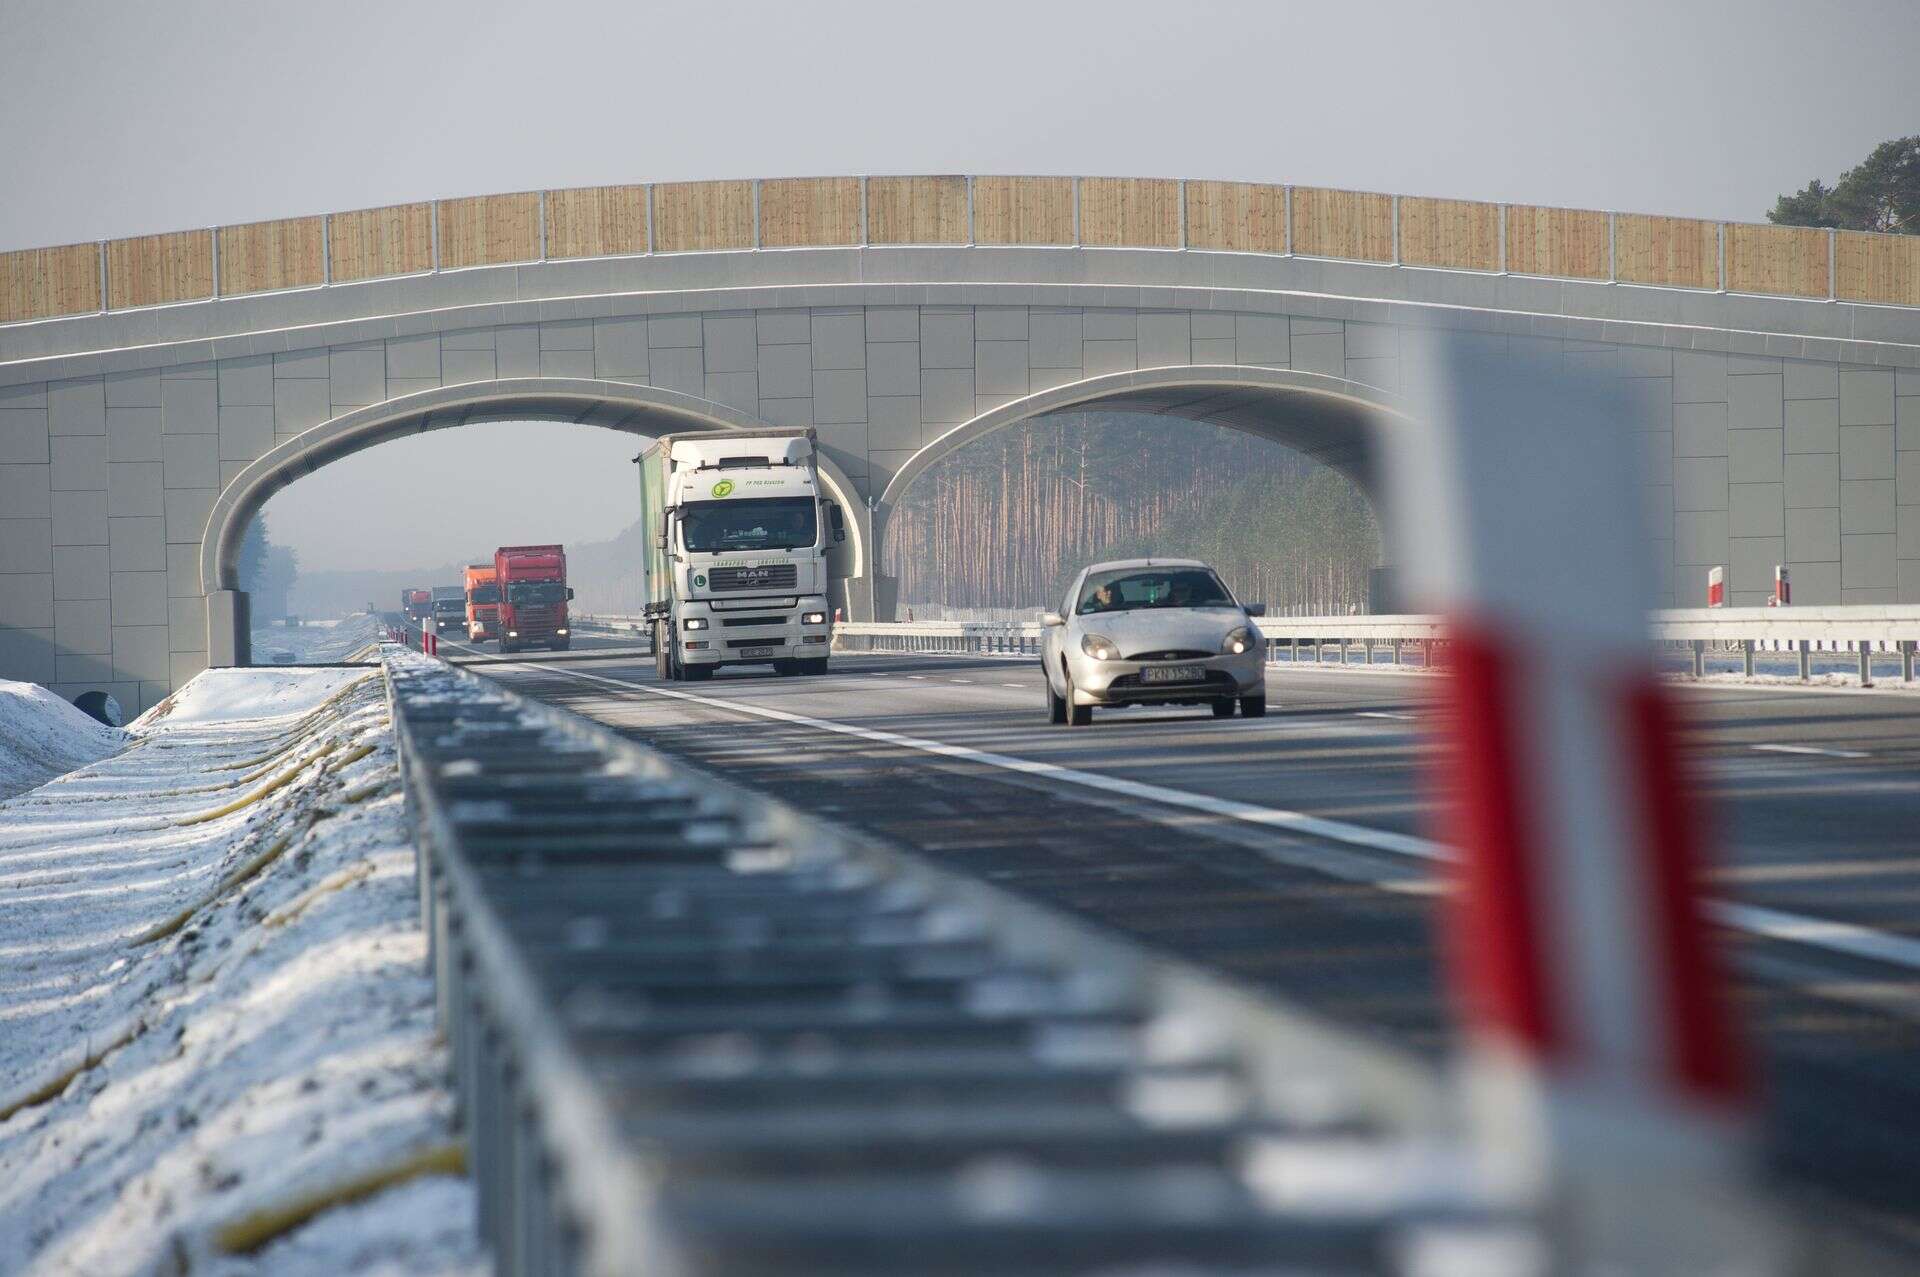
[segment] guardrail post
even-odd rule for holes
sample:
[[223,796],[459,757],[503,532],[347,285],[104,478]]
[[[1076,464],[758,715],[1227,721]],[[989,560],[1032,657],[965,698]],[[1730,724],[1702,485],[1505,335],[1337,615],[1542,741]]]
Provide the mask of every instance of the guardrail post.
[[1690,644],[1692,655],[1692,677],[1698,679],[1704,676],[1704,660],[1706,645],[1706,640],[1691,640]]
[[1810,681],[1810,641],[1803,639],[1798,642],[1798,669],[1800,681],[1805,683]]
[[1914,640],[1901,640],[1898,645],[1901,656],[1902,680],[1908,683],[1914,682],[1915,650],[1916,644]]
[[1318,665],[1323,663],[1323,642],[1318,636],[1312,639],[1314,654],[1314,663]]
[[1370,638],[1364,639],[1364,661],[1369,669],[1373,666],[1373,660],[1374,640]]
[[1339,645],[1340,663],[1343,668],[1348,664],[1349,658],[1349,640],[1343,636],[1339,641]]
[[1751,639],[1746,639],[1742,641],[1743,674],[1746,678],[1751,678],[1754,674],[1755,641]]
[[1422,656],[1423,668],[1431,671],[1433,667],[1434,641],[1430,638],[1422,639]]
[[1859,680],[1862,687],[1872,687],[1871,658],[1871,642],[1863,640],[1858,643],[1859,665]]

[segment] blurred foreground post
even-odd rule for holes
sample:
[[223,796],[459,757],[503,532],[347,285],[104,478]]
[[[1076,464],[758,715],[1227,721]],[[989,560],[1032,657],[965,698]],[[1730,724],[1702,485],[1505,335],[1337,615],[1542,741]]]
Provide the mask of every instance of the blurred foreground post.
[[1641,524],[1636,408],[1623,383],[1564,374],[1557,354],[1540,359],[1493,354],[1469,335],[1438,333],[1404,355],[1411,425],[1397,428],[1384,450],[1390,519],[1400,522],[1410,605],[1449,617],[1452,645],[1441,720],[1441,836],[1459,852],[1445,918],[1451,980],[1465,1031],[1467,1095],[1489,1174],[1546,1213],[1558,1273],[1768,1273],[1782,1267],[1778,1227],[1764,1217],[1754,1190],[1750,1089],[1698,895],[1703,815],[1681,781],[1671,700],[1647,669],[1648,622],[1653,576]]

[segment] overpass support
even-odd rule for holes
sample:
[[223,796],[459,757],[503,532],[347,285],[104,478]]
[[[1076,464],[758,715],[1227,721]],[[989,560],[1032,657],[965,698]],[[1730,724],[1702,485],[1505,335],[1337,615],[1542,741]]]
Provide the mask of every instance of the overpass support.
[[219,589],[206,594],[208,653],[208,666],[214,668],[251,665],[251,640],[250,595],[245,591],[234,589]]

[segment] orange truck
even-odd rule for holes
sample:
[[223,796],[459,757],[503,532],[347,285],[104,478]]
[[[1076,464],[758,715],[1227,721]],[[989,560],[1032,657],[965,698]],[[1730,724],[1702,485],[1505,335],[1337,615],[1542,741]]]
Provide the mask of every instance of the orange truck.
[[467,630],[470,641],[481,642],[497,639],[499,634],[500,595],[494,563],[469,564],[464,570],[464,584],[466,599]]

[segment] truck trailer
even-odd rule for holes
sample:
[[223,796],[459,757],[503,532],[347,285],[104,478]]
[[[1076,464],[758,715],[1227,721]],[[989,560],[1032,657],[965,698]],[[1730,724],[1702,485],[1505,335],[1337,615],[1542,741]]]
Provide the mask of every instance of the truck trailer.
[[770,665],[781,675],[825,673],[830,645],[827,551],[830,544],[844,539],[844,515],[820,494],[812,428],[677,433],[657,438],[640,456],[642,519],[647,532],[645,615],[653,638],[657,673],[666,680],[703,680],[725,665]]
[[498,547],[494,562],[495,579],[500,591],[499,612],[499,639],[502,652],[514,652],[531,645],[545,645],[559,651],[570,647],[570,628],[567,604],[574,592],[566,586],[566,557],[562,544]]
[[499,633],[498,623],[500,594],[496,580],[495,565],[491,562],[467,565],[464,570],[464,581],[468,639],[472,642],[481,642],[496,639]]

